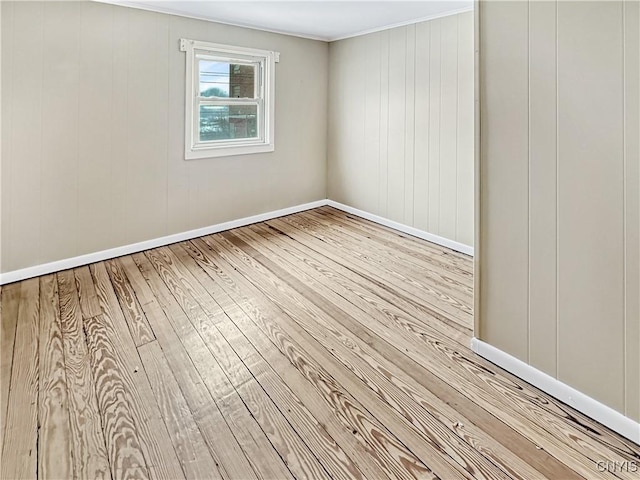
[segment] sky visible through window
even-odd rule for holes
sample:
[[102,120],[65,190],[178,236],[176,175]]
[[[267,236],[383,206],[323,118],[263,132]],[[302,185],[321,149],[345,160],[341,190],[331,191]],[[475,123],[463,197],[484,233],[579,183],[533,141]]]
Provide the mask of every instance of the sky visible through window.
[[230,64],[225,62],[199,60],[199,67],[200,95],[205,96],[229,97],[230,67]]

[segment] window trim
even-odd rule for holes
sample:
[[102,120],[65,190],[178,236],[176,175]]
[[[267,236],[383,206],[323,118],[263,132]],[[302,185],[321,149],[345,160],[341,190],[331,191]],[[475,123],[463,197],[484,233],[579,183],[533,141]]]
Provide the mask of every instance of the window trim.
[[[279,60],[279,52],[249,48],[185,39],[180,39],[180,51],[186,52],[185,101],[185,160],[270,152],[274,151],[275,93],[275,65]],[[197,109],[203,100],[199,95],[199,83],[195,83],[199,77],[195,70],[198,66],[197,54],[228,59],[236,58],[246,64],[248,59],[253,63],[259,63],[260,67],[257,77],[258,84],[255,91],[262,93],[252,100],[228,98],[218,100],[214,97],[206,97],[205,103],[215,105],[217,101],[228,103],[258,105],[258,138],[244,139],[231,139],[204,144],[197,141],[199,126]]]

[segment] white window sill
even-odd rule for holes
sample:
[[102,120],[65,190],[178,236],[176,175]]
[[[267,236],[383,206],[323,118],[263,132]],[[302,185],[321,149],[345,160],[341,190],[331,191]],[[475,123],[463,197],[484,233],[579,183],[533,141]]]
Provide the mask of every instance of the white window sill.
[[272,152],[274,151],[274,143],[269,144],[250,145],[230,146],[220,146],[213,148],[195,149],[189,150],[185,153],[185,159],[189,160],[210,158],[252,154]]

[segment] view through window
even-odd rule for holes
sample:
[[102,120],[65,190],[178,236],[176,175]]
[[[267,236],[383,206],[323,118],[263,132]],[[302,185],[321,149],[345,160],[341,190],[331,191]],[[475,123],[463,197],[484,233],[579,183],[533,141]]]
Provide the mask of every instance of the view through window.
[[181,50],[187,52],[186,87],[185,159],[214,157],[273,151],[274,147],[274,97],[275,60],[278,55],[274,52],[182,39]]
[[[257,78],[256,71],[259,67],[258,64],[251,65],[205,60],[199,60],[199,76],[200,96],[207,99],[223,99],[227,98],[242,99],[256,99]],[[200,141],[207,141],[240,138],[258,138],[258,105],[214,105],[200,104],[200,110],[199,133]]]

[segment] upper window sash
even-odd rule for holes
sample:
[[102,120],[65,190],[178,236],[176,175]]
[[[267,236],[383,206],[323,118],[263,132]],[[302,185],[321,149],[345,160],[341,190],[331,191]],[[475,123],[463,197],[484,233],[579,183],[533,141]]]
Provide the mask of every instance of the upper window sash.
[[[265,73],[265,66],[266,58],[258,57],[251,57],[245,56],[241,57],[233,55],[225,56],[197,53],[200,50],[195,50],[194,53],[196,62],[203,61],[208,61],[226,63],[232,60],[234,66],[238,65],[254,67],[254,96],[245,98],[258,98],[264,96],[263,86],[265,83],[263,76]],[[200,76],[194,78],[194,87],[196,92],[200,92]],[[232,92],[229,92],[229,97],[216,97],[219,98],[237,98],[232,96]]]

